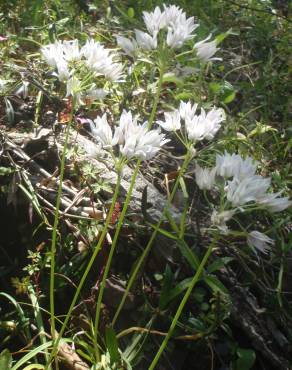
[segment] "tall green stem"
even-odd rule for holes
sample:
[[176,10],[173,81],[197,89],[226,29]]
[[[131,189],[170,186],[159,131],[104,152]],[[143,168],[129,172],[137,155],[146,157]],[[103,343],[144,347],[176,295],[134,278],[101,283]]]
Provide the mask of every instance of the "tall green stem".
[[64,145],[61,160],[59,180],[54,218],[51,246],[50,257],[51,257],[50,262],[50,290],[49,294],[50,298],[50,317],[51,333],[53,344],[55,340],[55,308],[54,297],[55,275],[55,256],[56,252],[57,232],[59,220],[59,212],[60,208],[62,191],[62,187],[64,175],[65,165],[65,161],[70,132],[71,124],[72,126],[74,108],[75,104],[73,98],[72,106],[69,123],[67,125],[66,129]]
[[162,88],[163,78],[165,67],[164,63],[161,64],[159,71],[159,78],[156,92],[153,103],[152,109],[148,122],[148,129],[150,130],[152,127],[157,109],[158,104]]
[[63,335],[66,327],[70,318],[71,314],[76,303],[82,288],[93,264],[99,251],[101,247],[108,230],[108,228],[112,219],[113,213],[115,209],[115,204],[117,200],[119,192],[121,180],[121,170],[119,170],[118,175],[117,182],[110,209],[106,219],[106,221],[101,234],[98,242],[93,253],[89,262],[84,272],[76,291],[62,326],[58,336],[54,343],[50,358],[46,368],[47,369],[50,363],[56,354],[59,342]]
[[192,153],[189,149],[182,166],[180,170],[172,191],[166,205],[164,209],[161,217],[155,227],[151,237],[148,242],[134,269],[130,278],[127,286],[120,303],[114,316],[112,323],[114,325],[120,313],[122,308],[135,280],[138,273],[144,260],[148,254],[155,239],[162,222],[164,220],[169,207],[171,204],[178,187],[180,179],[183,175],[187,168],[192,157]]
[[[130,201],[133,189],[140,166],[142,160],[138,160],[134,173],[132,177],[130,186],[118,223],[115,233],[112,245],[107,262],[104,273],[98,297],[96,312],[94,330],[95,328],[95,334],[97,334],[98,330],[100,315],[101,304],[106,281],[109,271],[112,259],[115,249],[119,235],[128,206]],[[152,108],[148,122],[148,129],[150,130],[153,124],[161,92],[164,72],[164,65],[162,64],[160,68],[159,74],[159,78],[156,92]]]
[[170,327],[168,332],[161,345],[158,351],[149,368],[149,370],[153,370],[157,363],[168,342],[171,337],[176,326],[179,318],[186,303],[192,291],[199,279],[208,260],[212,252],[218,241],[218,236],[215,237],[209,246],[190,284],[181,302],[173,319]]
[[123,222],[128,208],[132,193],[133,189],[140,166],[141,160],[137,160],[136,167],[131,180],[130,186],[128,190],[124,205],[120,216],[118,222],[117,226],[110,251],[107,261],[101,284],[98,297],[96,310],[95,323],[94,327],[95,331],[95,335],[97,336],[99,323],[101,306],[102,300],[107,278],[111,264],[112,259],[118,239],[121,228],[123,226]]

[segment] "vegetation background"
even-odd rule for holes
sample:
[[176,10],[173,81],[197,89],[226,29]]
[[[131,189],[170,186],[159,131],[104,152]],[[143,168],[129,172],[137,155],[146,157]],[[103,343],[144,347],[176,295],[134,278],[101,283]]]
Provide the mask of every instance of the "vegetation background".
[[[163,5],[162,1],[140,0],[127,1],[85,0],[68,1],[54,0],[0,0],[0,82],[6,80],[5,90],[0,87],[1,154],[0,159],[0,237],[0,369],[43,369],[43,367],[28,367],[30,363],[44,363],[39,348],[49,342],[49,314],[48,257],[51,232],[41,221],[43,213],[52,221],[52,215],[45,206],[36,202],[30,179],[18,175],[23,165],[4,155],[6,135],[31,132],[36,125],[51,129],[53,115],[57,113],[60,121],[66,114],[66,105],[53,94],[46,67],[40,57],[40,47],[55,40],[77,38],[84,41],[89,34],[112,48],[117,48],[115,36],[142,26],[142,13]],[[222,61],[214,63],[201,78],[193,77],[182,83],[179,79],[165,79],[158,114],[181,99],[212,103],[225,108],[228,120],[216,145],[216,152],[226,150],[252,156],[262,164],[261,171],[270,175],[276,191],[284,189],[288,196],[292,185],[291,168],[291,138],[292,6],[289,1],[273,0],[179,0],[174,3],[199,20],[198,37],[203,40],[210,32],[222,39],[220,54]],[[226,237],[220,244],[207,267],[208,284],[203,278],[194,290],[175,331],[175,339],[171,340],[158,365],[157,369],[292,369],[292,291],[291,286],[292,264],[291,210],[280,214],[248,216],[242,221],[248,224],[264,225],[275,237],[276,245],[269,255],[255,254],[247,248],[245,241]],[[115,357],[118,347],[123,354],[123,361],[99,368],[118,369],[126,368],[147,369],[167,331],[192,274],[190,267],[179,253],[168,232],[161,234],[141,271],[131,298],[115,333],[106,329],[132,267],[143,249],[144,241],[151,235],[146,222],[138,227],[129,218],[122,232],[103,306],[100,345],[103,352]],[[56,318],[62,321],[90,256],[100,224],[97,220],[64,220],[59,223],[56,262],[56,281],[55,294]],[[86,284],[79,303],[74,309],[66,336],[75,342],[74,353],[91,368],[94,361],[94,349],[90,329],[96,289],[107,255],[103,249]],[[99,181],[99,174],[88,164],[79,165],[75,159],[78,153],[68,150],[65,177],[79,189],[90,186],[98,198],[109,200],[112,189],[108,183]],[[165,195],[164,176],[177,170],[180,161],[170,159],[164,153],[158,160],[142,168],[143,175]],[[132,87],[125,85],[122,98],[107,102],[115,114],[126,107],[147,116],[151,108],[151,96],[138,95],[134,100],[126,92]],[[205,219],[210,210],[206,201],[187,176],[186,183],[193,189],[188,196],[195,203],[187,212],[203,229]],[[199,235],[185,235],[201,259],[209,240]],[[44,148],[47,155],[37,160],[49,171],[54,172],[58,160]],[[146,90],[153,80],[140,69],[138,85]],[[72,368],[72,355],[60,368]],[[34,148],[23,143],[26,153],[34,153]],[[24,355],[30,355],[27,362],[16,366]],[[205,163],[212,163],[213,159],[207,155],[203,159]],[[48,99],[44,91],[49,91],[54,99]],[[176,146],[176,154],[181,156],[181,148]],[[27,94],[25,82],[30,82]],[[96,107],[94,114],[101,109]]]

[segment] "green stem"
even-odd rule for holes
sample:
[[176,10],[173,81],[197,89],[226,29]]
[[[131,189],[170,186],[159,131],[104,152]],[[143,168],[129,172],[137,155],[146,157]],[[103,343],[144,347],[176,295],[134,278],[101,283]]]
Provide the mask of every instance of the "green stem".
[[93,253],[89,262],[84,272],[79,284],[77,288],[74,296],[58,336],[54,343],[52,351],[46,369],[48,369],[48,366],[56,354],[59,342],[63,335],[66,327],[70,318],[71,314],[76,303],[82,288],[93,264],[99,251],[101,247],[108,230],[112,217],[115,207],[116,202],[118,197],[121,179],[121,172],[119,169],[118,174],[117,182],[112,200],[111,206],[104,226],[98,242]]
[[198,281],[209,258],[212,252],[214,247],[218,241],[218,236],[215,236],[212,242],[209,246],[196,272],[183,298],[181,302],[173,319],[170,327],[168,332],[161,345],[158,351],[149,368],[149,370],[153,370],[157,363],[168,342],[171,337],[176,326],[179,318],[186,303],[194,287]]
[[153,103],[152,109],[148,122],[148,129],[150,130],[152,127],[157,109],[158,104],[162,88],[163,78],[165,67],[166,66],[162,63],[159,70],[159,78],[156,92]]
[[50,262],[50,290],[49,294],[50,300],[50,317],[51,333],[53,344],[55,340],[55,310],[54,297],[55,275],[55,256],[56,252],[57,232],[59,220],[59,213],[61,201],[62,190],[63,178],[64,178],[65,162],[66,155],[69,138],[70,130],[73,119],[74,106],[74,102],[72,102],[72,107],[70,119],[66,129],[65,139],[64,144],[63,151],[61,159],[59,182],[57,194],[56,205],[54,216],[54,222],[53,226],[50,256],[51,257]]
[[169,207],[170,206],[178,187],[181,176],[182,176],[187,168],[190,161],[192,157],[191,151],[189,149],[182,166],[180,170],[172,191],[166,205],[164,209],[161,217],[155,227],[151,237],[146,246],[135,267],[129,280],[128,284],[121,300],[118,307],[113,319],[112,324],[113,325],[115,324],[118,317],[135,280],[138,273],[144,260],[148,254],[155,239],[162,222],[164,220]]
[[136,166],[135,170],[132,177],[129,189],[128,190],[124,205],[120,216],[118,222],[117,226],[110,251],[107,261],[101,284],[98,297],[96,311],[94,330],[95,330],[95,336],[97,336],[100,316],[101,306],[103,296],[104,288],[105,290],[106,281],[109,271],[111,265],[112,259],[115,249],[121,228],[123,226],[123,222],[126,214],[133,190],[133,189],[140,166],[141,160],[138,160]]

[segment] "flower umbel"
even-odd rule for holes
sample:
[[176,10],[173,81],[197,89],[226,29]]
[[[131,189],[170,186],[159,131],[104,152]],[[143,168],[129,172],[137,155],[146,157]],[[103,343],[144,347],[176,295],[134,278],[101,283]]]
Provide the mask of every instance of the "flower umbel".
[[156,155],[163,145],[169,141],[158,129],[148,130],[146,121],[141,125],[137,123],[137,117],[133,117],[131,112],[128,112],[124,110],[120,118],[118,127],[116,126],[113,134],[112,130],[106,119],[106,113],[101,117],[98,116],[95,120],[95,125],[91,122],[91,129],[92,133],[97,140],[97,141],[101,143],[104,149],[110,149],[119,144],[119,150],[122,155],[128,159],[137,158],[143,161],[151,159]]
[[225,120],[225,113],[223,109],[213,107],[210,111],[206,112],[202,107],[200,114],[196,116],[197,104],[192,105],[190,102],[181,102],[179,109],[172,112],[165,113],[165,121],[158,121],[157,123],[163,128],[168,131],[174,131],[179,130],[181,126],[180,119],[185,121],[185,126],[186,135],[190,142],[194,142],[204,140],[204,139],[209,140],[213,139],[216,134],[221,126],[221,122]]

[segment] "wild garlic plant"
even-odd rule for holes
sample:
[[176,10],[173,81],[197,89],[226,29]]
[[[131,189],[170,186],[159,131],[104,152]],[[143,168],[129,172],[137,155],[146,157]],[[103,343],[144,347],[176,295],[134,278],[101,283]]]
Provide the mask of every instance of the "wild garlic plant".
[[[71,110],[69,120],[66,129],[65,139],[60,168],[59,182],[52,236],[50,259],[50,306],[51,330],[53,341],[53,349],[50,359],[47,364],[47,368],[50,366],[50,362],[55,355],[59,341],[62,335],[56,339],[55,336],[55,312],[54,297],[55,275],[55,260],[57,237],[57,230],[59,218],[59,212],[61,200],[62,185],[64,173],[67,147],[74,113],[78,106],[89,102],[90,103],[97,99],[102,99],[106,96],[108,92],[107,88],[113,83],[121,81],[123,68],[122,64],[116,62],[117,56],[110,50],[105,48],[99,43],[90,38],[80,49],[79,42],[77,39],[68,41],[59,41],[42,47],[41,51],[43,56],[46,61],[54,70],[53,75],[57,77],[61,83],[61,96],[66,88],[66,97],[71,98]],[[104,237],[114,210],[114,204],[110,209],[106,222]],[[117,199],[119,182],[118,180],[117,189],[115,193]],[[65,89],[62,89],[63,85],[65,85]]]
[[[202,168],[196,163],[195,176],[196,182],[199,188],[203,191],[216,191],[219,199],[219,204],[214,204],[211,216],[211,225],[210,232],[213,238],[181,302],[171,323],[169,330],[160,347],[149,368],[150,370],[154,369],[174,330],[185,305],[193,289],[199,280],[201,274],[211,255],[212,251],[217,244],[221,234],[227,235],[246,236],[248,245],[254,250],[263,253],[268,253],[275,241],[263,233],[257,230],[239,232],[228,229],[227,223],[238,213],[250,212],[263,209],[269,212],[280,212],[291,206],[292,204],[288,197],[280,197],[282,191],[275,193],[268,192],[271,182],[271,178],[266,178],[260,175],[256,174],[257,164],[251,157],[244,158],[237,154],[230,154],[226,152],[222,155],[216,155],[216,165],[212,168]],[[166,113],[166,121],[159,124],[172,131],[180,130],[180,125],[173,122]],[[209,124],[206,120],[206,132],[212,132],[207,129]],[[191,108],[190,104],[187,109],[191,112]],[[177,112],[172,114],[178,117]],[[200,135],[204,135],[199,129]],[[216,116],[213,111],[212,116]],[[187,106],[183,103],[182,107]]]
[[[172,71],[183,71],[184,75],[193,74],[200,76],[205,64],[221,59],[215,56],[219,49],[216,40],[210,35],[203,40],[198,40],[195,31],[199,26],[192,17],[188,18],[185,12],[175,5],[167,6],[163,4],[163,8],[156,7],[153,12],[143,12],[143,19],[147,32],[135,29],[135,38],[127,38],[121,35],[116,36],[118,45],[130,60],[129,74],[137,64],[149,61],[149,68],[155,76],[158,68],[155,93],[150,98],[152,109],[148,116],[141,119],[126,106],[117,118],[117,113],[113,111],[114,123],[110,124],[106,113],[98,115],[90,124],[91,134],[100,147],[111,154],[117,170],[117,181],[111,205],[96,246],[81,278],[57,338],[55,336],[54,284],[57,230],[66,152],[73,116],[76,108],[91,102],[104,99],[111,94],[111,89],[116,83],[123,84],[128,78],[120,56],[93,39],[89,39],[81,48],[78,40],[60,41],[45,46],[41,49],[44,58],[53,70],[53,74],[61,83],[61,95],[72,98],[72,109],[70,121],[66,129],[66,138],[61,162],[58,193],[52,239],[50,285],[51,322],[53,345],[47,368],[56,355],[58,346],[88,275],[107,235],[117,199],[123,174],[123,167],[129,164],[134,165],[134,171],[123,207],[117,223],[99,289],[92,335],[94,344],[96,364],[100,364],[105,354],[101,354],[98,339],[100,318],[104,289],[121,229],[123,225],[141,163],[153,159],[170,139],[171,135],[179,139],[186,151],[184,159],[161,217],[153,228],[153,232],[139,259],[133,269],[123,296],[111,323],[115,325],[127,297],[142,265],[150,250],[170,207],[181,180],[191,162],[196,161],[195,179],[198,186],[203,192],[216,191],[218,203],[213,204],[213,212],[210,218],[212,240],[188,287],[175,315],[168,333],[149,369],[154,369],[176,326],[181,313],[209,258],[221,235],[231,232],[226,225],[237,213],[250,212],[255,209],[264,208],[273,212],[282,211],[292,203],[287,198],[268,192],[271,180],[256,174],[257,166],[251,158],[244,159],[237,154],[226,154],[216,156],[216,165],[212,168],[202,168],[198,165],[199,153],[197,149],[199,143],[214,142],[219,131],[226,118],[224,110],[220,107],[198,106],[198,102],[180,101],[177,108],[163,112],[162,120],[157,118],[157,111],[165,74]],[[249,245],[263,252],[267,251],[274,241],[258,230],[252,230],[245,234]],[[191,68],[188,61],[197,61],[200,69]]]

